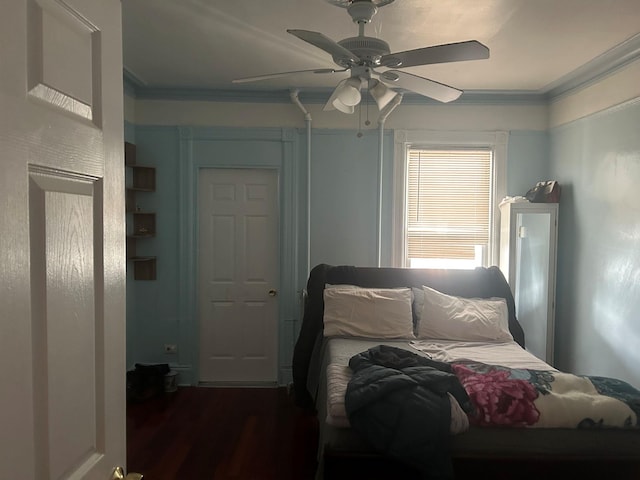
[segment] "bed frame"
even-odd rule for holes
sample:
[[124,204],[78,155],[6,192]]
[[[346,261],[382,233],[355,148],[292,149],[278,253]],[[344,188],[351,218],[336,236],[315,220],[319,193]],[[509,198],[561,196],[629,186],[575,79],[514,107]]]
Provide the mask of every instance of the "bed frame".
[[[325,415],[322,382],[327,382],[322,373],[324,291],[325,284],[350,284],[368,288],[420,287],[425,285],[447,294],[470,298],[502,297],[506,299],[509,316],[509,328],[515,341],[524,347],[525,343],[524,333],[516,317],[514,300],[509,286],[498,267],[455,270],[358,267],[320,264],[311,271],[308,281],[303,321],[295,347],[292,365],[295,397],[298,406],[317,409],[319,423],[318,478],[336,479],[343,478],[389,478],[390,474],[398,478],[413,478],[416,473],[369,450],[350,429],[332,427],[324,422]],[[538,478],[542,475],[553,475],[565,473],[572,478],[640,478],[640,430],[585,430],[563,429],[489,428],[471,427],[470,431],[452,438],[452,456],[457,479],[480,472],[500,478],[526,478]]]

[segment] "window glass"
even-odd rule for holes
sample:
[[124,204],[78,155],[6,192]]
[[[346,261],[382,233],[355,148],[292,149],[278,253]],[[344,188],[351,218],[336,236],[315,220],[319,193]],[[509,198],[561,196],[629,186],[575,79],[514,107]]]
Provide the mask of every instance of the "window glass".
[[473,268],[477,266],[486,265],[490,246],[492,214],[492,175],[493,153],[491,148],[449,148],[433,149],[407,148],[407,159],[405,260],[407,266],[423,268]]

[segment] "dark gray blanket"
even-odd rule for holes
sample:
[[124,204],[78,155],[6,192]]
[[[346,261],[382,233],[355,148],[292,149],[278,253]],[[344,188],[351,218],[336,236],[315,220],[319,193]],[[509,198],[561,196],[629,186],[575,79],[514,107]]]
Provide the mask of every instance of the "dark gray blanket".
[[448,364],[423,357],[406,350],[384,345],[380,345],[351,357],[349,365],[354,374],[348,385],[345,400],[346,411],[352,428],[377,451],[417,468],[428,479],[453,479],[453,474],[449,450],[451,411],[448,393],[452,394],[467,414],[473,409],[467,394]]

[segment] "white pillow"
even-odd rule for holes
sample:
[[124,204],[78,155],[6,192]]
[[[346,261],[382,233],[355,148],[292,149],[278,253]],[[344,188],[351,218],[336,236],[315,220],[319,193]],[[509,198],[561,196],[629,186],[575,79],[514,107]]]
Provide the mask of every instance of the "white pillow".
[[422,310],[418,315],[417,338],[424,339],[443,339],[463,341],[487,341],[504,342],[513,340],[508,325],[508,310],[505,298],[495,298],[487,299],[458,297],[445,294],[423,285],[424,300]]
[[414,338],[411,306],[412,296],[411,289],[407,288],[392,289],[376,288],[367,288],[340,285],[326,287],[323,293],[324,301],[324,336],[349,336],[373,338]]

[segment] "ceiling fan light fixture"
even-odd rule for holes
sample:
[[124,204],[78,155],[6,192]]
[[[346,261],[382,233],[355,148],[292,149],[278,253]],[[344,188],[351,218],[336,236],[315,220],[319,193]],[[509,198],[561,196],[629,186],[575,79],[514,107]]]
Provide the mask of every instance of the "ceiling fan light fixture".
[[355,110],[355,106],[349,105],[344,104],[343,102],[336,98],[332,103],[333,108],[347,114],[353,114]]
[[[349,114],[354,113],[354,107],[360,102],[360,93],[359,89],[360,83],[359,79],[354,79],[358,82],[354,82],[353,76],[352,78],[342,80],[334,90],[323,108],[324,111],[337,110]],[[350,84],[347,82],[351,81]]]
[[389,104],[398,93],[390,89],[380,81],[373,79],[369,83],[369,91],[371,95],[375,100],[379,110],[382,110],[385,106]]
[[353,107],[361,102],[361,95],[360,91],[361,85],[361,79],[357,77],[351,77],[341,81],[336,88],[335,92],[336,100],[338,100],[344,105]]

